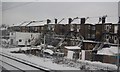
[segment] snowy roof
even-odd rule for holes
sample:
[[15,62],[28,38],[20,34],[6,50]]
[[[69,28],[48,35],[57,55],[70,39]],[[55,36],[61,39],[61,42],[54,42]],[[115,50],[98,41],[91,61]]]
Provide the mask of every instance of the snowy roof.
[[[68,24],[68,22],[67,19],[64,19],[63,21],[62,19],[58,19],[58,22],[60,22],[59,24]],[[62,21],[61,20],[62,20]],[[61,21],[61,22],[60,21]]]
[[51,45],[47,45],[48,48],[53,48],[55,47]]
[[82,49],[78,46],[65,46],[65,48],[70,49]]
[[9,50],[11,51],[15,51],[24,50],[37,49],[41,49],[41,47],[31,47],[33,48],[29,47],[20,47],[16,48],[13,48]]
[[109,47],[111,48],[104,48],[98,51],[97,54],[106,55],[114,55],[118,54],[118,47],[114,46]]
[[27,22],[25,22],[20,25],[21,26],[26,26],[31,22],[29,21]]
[[22,23],[15,24],[12,26],[25,26],[30,23],[30,21],[26,21]]
[[19,24],[15,24],[12,26],[20,26],[21,23],[17,23]]
[[7,30],[7,28],[0,28],[0,30]]
[[44,26],[45,24],[45,22],[33,22],[28,25],[26,26]]
[[54,52],[52,50],[48,49],[44,50],[44,52],[48,53],[52,55]]
[[74,21],[70,24],[80,24],[80,23],[79,19],[77,19],[73,20]]
[[83,40],[83,42],[86,42],[97,43],[97,42],[90,40]]
[[[83,40],[83,42],[95,43],[103,43],[101,42],[89,40]],[[104,43],[104,44],[115,45],[119,45],[117,44],[105,42]]]

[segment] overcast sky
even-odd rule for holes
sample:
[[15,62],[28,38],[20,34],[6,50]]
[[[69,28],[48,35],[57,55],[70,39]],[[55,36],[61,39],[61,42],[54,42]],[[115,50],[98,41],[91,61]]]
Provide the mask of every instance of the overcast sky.
[[[26,2],[3,2],[2,9],[3,7],[3,24],[8,24],[10,25],[20,23],[25,21],[36,20],[43,20],[48,18],[52,19],[55,18],[62,19],[60,18],[76,17],[94,17],[92,18],[91,18],[86,22],[91,23],[96,23],[98,22],[98,18],[97,17],[105,15],[109,15],[108,16],[107,22],[112,22],[117,23],[118,17],[117,18],[118,14],[118,3],[116,2],[32,2],[34,3]],[[97,18],[94,18],[95,17]]]

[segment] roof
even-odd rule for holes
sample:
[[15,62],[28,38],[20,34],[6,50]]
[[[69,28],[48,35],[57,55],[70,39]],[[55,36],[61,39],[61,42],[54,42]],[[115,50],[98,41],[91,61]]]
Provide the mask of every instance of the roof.
[[30,21],[26,21],[22,23],[15,24],[12,26],[25,26],[30,23]]
[[7,28],[0,28],[0,30],[7,30]]
[[109,48],[104,48],[98,51],[97,54],[106,55],[114,55],[118,54],[118,47],[116,46],[112,46]]
[[55,47],[51,45],[47,45],[48,48],[53,48]]
[[19,26],[26,26],[32,21],[28,21],[23,23]]
[[[64,19],[63,21],[62,19],[58,19],[58,22],[59,24],[68,24],[68,22],[67,19]],[[62,20],[62,21],[61,20]],[[60,22],[61,21],[61,22]],[[60,23],[59,22],[60,22]]]
[[54,52],[52,50],[48,49],[44,50],[44,52],[48,53],[52,55]]
[[28,25],[26,26],[44,26],[46,24],[43,22],[33,22]]
[[83,40],[83,42],[89,42],[94,43],[96,41],[88,40]]
[[65,46],[65,48],[70,49],[82,49],[78,46]]

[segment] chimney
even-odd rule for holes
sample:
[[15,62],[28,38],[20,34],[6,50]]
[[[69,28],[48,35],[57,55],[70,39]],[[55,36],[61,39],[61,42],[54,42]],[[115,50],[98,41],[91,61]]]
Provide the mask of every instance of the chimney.
[[55,17],[55,24],[57,24],[57,19]]
[[120,16],[119,19],[118,23],[120,23]]
[[47,19],[47,24],[48,24],[52,21],[50,19]]
[[85,18],[81,18],[81,24],[85,24],[85,20],[86,22]]
[[102,17],[102,23],[103,25],[106,21],[106,18],[107,16],[108,15]]
[[103,18],[99,17],[99,21],[98,24],[103,20],[101,19]]
[[68,18],[68,24],[71,24],[72,20],[72,18]]
[[105,19],[107,18],[103,17],[102,18],[102,24],[106,23],[105,22]]

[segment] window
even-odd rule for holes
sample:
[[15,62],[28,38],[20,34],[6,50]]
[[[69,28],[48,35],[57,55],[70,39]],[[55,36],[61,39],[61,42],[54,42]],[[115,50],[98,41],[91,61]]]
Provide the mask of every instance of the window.
[[115,37],[115,40],[117,40],[117,37]]
[[39,30],[38,29],[38,27],[35,27],[35,31]]
[[75,30],[74,29],[73,25],[71,25],[71,31]]
[[29,38],[28,40],[29,44],[31,41]]
[[13,44],[13,39],[11,39],[10,44]]
[[95,34],[92,34],[92,38],[95,38]]
[[88,29],[90,29],[90,25],[88,25]]
[[109,25],[109,29],[112,29],[112,27],[113,26]]
[[92,30],[95,30],[95,26],[92,26]]
[[19,38],[19,42],[22,42],[21,38],[20,40]]
[[52,31],[54,31],[54,25],[52,25]]
[[107,26],[106,28],[108,31],[109,27],[109,26]]
[[107,34],[106,39],[109,39],[109,36]]
[[79,59],[79,52],[75,52],[74,54],[73,52],[73,59]]
[[43,30],[43,27],[41,27],[41,30]]
[[105,30],[108,32],[109,32],[109,27],[111,26],[107,25],[106,26]]
[[10,34],[13,35],[13,33]]
[[77,25],[77,29],[80,29],[80,27],[81,26]]
[[88,34],[88,38],[90,38],[90,34]]

